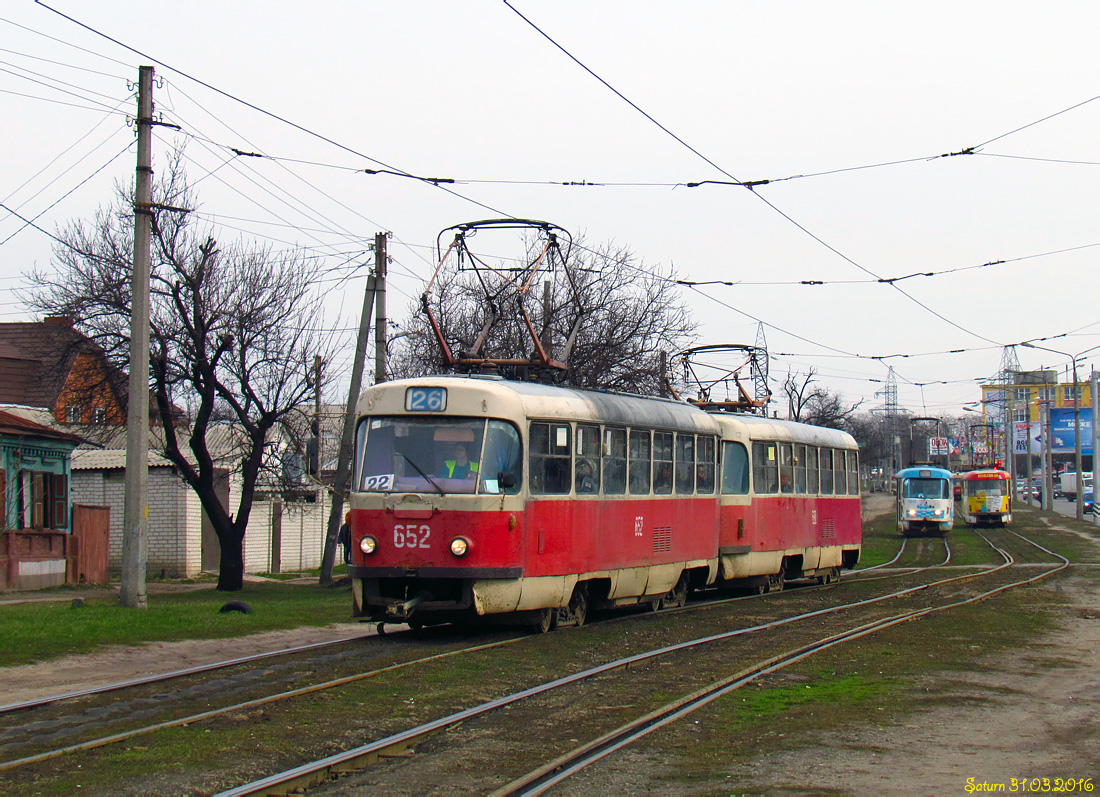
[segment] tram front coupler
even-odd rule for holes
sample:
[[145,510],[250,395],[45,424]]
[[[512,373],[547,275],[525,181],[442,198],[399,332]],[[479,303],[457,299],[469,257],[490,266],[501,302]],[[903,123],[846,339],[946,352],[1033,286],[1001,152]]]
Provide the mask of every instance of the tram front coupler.
[[411,599],[402,603],[389,604],[386,608],[386,612],[387,618],[391,618],[398,621],[408,621],[414,613],[416,607],[420,604],[432,598],[431,594],[423,590]]

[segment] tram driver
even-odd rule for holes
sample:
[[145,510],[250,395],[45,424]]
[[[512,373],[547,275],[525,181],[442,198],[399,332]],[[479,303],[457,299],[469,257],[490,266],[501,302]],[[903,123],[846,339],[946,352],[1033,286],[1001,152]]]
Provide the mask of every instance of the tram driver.
[[476,477],[478,470],[478,463],[468,459],[468,443],[460,441],[456,443],[452,458],[444,460],[441,476],[448,478],[468,479]]

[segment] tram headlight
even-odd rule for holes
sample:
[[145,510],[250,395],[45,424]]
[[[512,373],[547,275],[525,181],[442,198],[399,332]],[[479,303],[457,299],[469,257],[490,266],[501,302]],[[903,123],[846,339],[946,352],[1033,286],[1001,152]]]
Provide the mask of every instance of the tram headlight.
[[468,553],[470,545],[468,540],[461,537],[457,537],[451,541],[450,546],[451,553],[457,557],[463,557]]
[[943,516],[945,510],[941,509],[938,509],[934,510],[934,517],[939,517]]
[[908,510],[908,515],[911,517],[916,517],[917,515],[917,510],[912,508]]
[[365,536],[360,539],[359,545],[361,552],[366,555],[371,555],[377,550],[377,542],[372,536]]

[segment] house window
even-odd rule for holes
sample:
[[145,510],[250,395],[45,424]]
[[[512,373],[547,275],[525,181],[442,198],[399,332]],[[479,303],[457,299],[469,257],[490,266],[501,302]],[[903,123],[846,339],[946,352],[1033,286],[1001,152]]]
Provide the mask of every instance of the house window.
[[77,405],[71,405],[66,408],[66,419],[68,423],[81,423],[82,412],[81,408]]
[[1081,392],[1081,385],[1072,385],[1063,387],[1064,402],[1076,402],[1079,400]]
[[106,409],[97,407],[92,409],[92,423],[97,424],[102,424],[106,423]]
[[1018,402],[1026,402],[1030,400],[1030,388],[1026,387],[1018,387],[1014,389],[1014,400]]

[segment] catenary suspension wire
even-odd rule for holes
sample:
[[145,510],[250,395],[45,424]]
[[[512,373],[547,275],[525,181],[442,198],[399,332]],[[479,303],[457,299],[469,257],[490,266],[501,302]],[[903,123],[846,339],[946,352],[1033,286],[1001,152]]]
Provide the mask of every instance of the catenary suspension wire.
[[[711,166],[734,181],[741,182],[733,175],[704,155],[655,119],[580,61],[534,23],[520,12],[507,0],[502,0],[506,6],[570,59],[667,134]],[[839,250],[811,231],[754,189],[753,195],[775,212],[809,237],[845,261],[871,276],[881,280],[879,275],[870,270]],[[948,318],[891,282],[889,285],[913,302],[946,323],[967,334],[992,344],[997,342],[977,332],[971,330]]]

